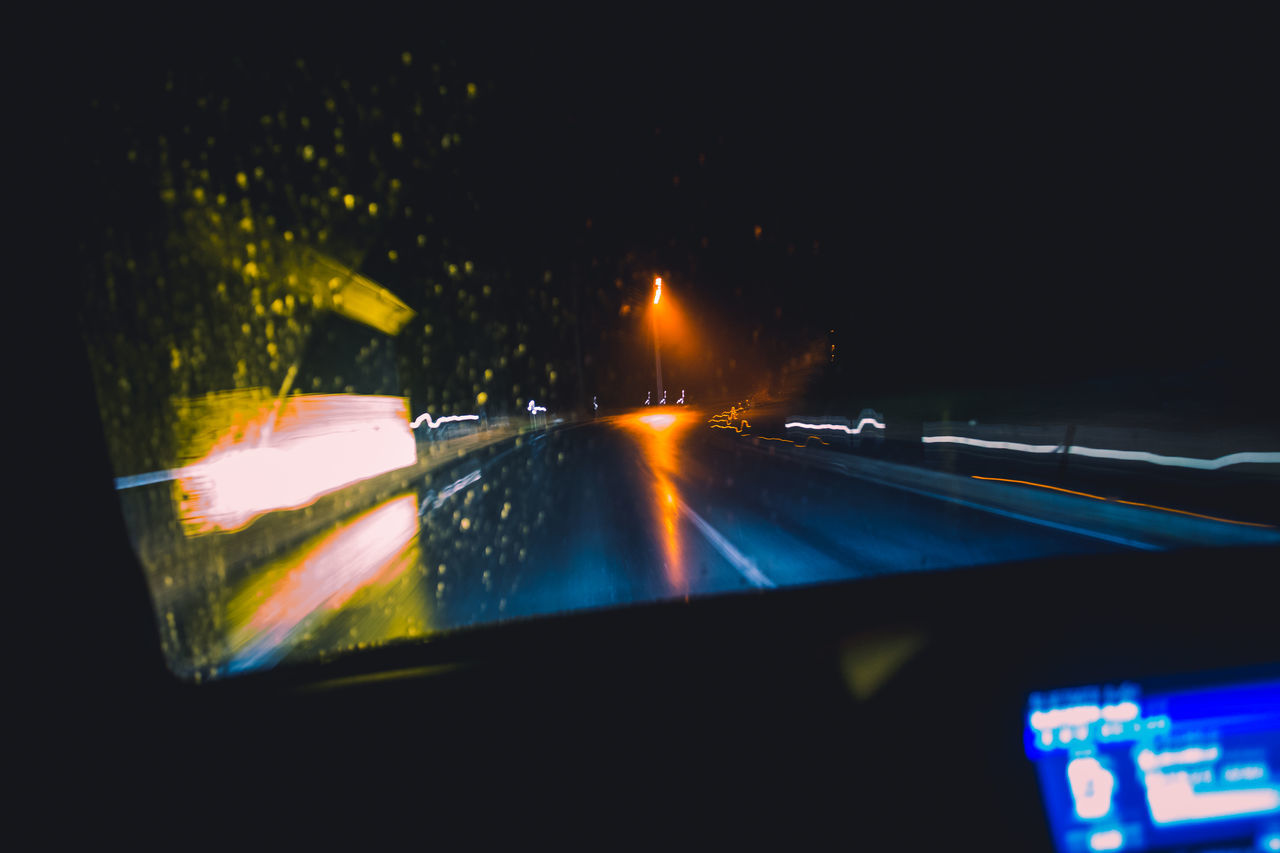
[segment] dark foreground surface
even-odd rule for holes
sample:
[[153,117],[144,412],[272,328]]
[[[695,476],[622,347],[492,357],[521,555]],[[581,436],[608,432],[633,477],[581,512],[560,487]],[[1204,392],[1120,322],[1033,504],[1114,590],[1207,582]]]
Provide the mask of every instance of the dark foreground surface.
[[[39,757],[23,775],[50,837],[101,837],[128,825],[165,844],[221,831],[242,840],[260,824],[274,824],[292,837],[324,835],[340,824],[377,839],[419,839],[432,827],[463,830],[480,844],[492,838],[755,840],[767,829],[791,844],[831,839],[869,849],[1048,849],[1049,839],[1034,773],[1021,742],[1028,691],[1275,663],[1280,655],[1273,614],[1274,548],[1138,553],[1010,520],[1001,540],[1019,543],[1003,564],[956,571],[885,571],[856,581],[757,591],[684,511],[671,522],[687,579],[696,554],[713,578],[744,593],[516,622],[256,671],[202,685],[182,684],[165,669],[149,592],[117,510],[105,449],[85,476],[88,535],[64,539],[66,560],[97,568],[77,583],[35,689],[20,694],[40,718],[22,744]],[[594,500],[579,499],[578,513],[609,513],[608,495],[633,494],[637,546],[652,560],[668,548],[658,495],[663,458],[620,429],[600,425],[550,434],[525,450],[524,470],[562,470],[560,482],[584,488],[572,469],[554,464],[565,445],[607,459]],[[699,482],[694,461],[684,456],[690,476],[665,475],[682,502],[724,537],[790,537],[795,526],[822,520],[822,501],[799,502],[763,494],[799,475],[761,459],[751,464],[750,499],[717,508],[707,493],[734,494],[735,484]],[[902,533],[940,557],[986,556],[981,539],[962,532],[999,518],[879,489],[822,540],[871,554],[851,570],[883,569],[867,539],[894,530],[895,506],[933,515]],[[449,563],[438,610],[463,625],[490,595],[449,596]],[[533,547],[582,547],[571,505]],[[789,549],[750,552],[760,575],[782,581]],[[676,588],[657,561],[633,576],[664,596]],[[804,473],[839,499],[869,486]],[[543,563],[509,578],[584,577]],[[693,431],[687,441],[709,457],[729,451]],[[432,497],[427,528],[456,511]],[[1039,556],[1066,541],[1081,549],[1072,556]],[[861,538],[842,532],[864,514],[870,517]],[[339,618],[374,617],[368,604]],[[411,585],[425,599],[425,576]]]

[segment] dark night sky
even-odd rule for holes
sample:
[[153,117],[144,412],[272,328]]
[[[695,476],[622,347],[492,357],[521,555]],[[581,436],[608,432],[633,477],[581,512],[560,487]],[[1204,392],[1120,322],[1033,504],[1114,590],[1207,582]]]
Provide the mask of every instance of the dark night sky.
[[[500,189],[524,216],[540,220],[533,242],[552,247],[593,218],[592,238],[604,251],[666,245],[676,274],[691,255],[701,274],[690,283],[728,310],[736,287],[743,288],[740,323],[784,305],[787,331],[838,325],[873,349],[894,352],[905,382],[918,380],[945,353],[956,378],[980,370],[1006,371],[1014,382],[1052,371],[1065,375],[1198,365],[1216,348],[1241,364],[1265,360],[1271,323],[1259,309],[1275,278],[1275,121],[1262,105],[1274,99],[1275,62],[1238,30],[1119,23],[1087,32],[1027,20],[1023,37],[948,29],[945,21],[880,40],[855,28],[826,28],[815,21],[810,29],[755,30],[744,38],[708,41],[701,30],[663,39],[646,36],[564,53],[503,48],[508,62],[495,66],[511,103],[512,138],[524,127],[542,142],[513,157]],[[763,225],[764,247],[752,236]]]
[[[568,25],[404,29],[433,37],[365,40],[334,55],[357,76],[410,46],[418,56],[454,63],[458,77],[477,80],[483,109],[460,154],[465,192],[480,206],[461,239],[481,256],[500,259],[513,270],[568,269],[570,285],[589,295],[623,277],[629,295],[653,269],[664,269],[703,329],[763,364],[838,330],[843,353],[862,352],[859,373],[886,388],[934,387],[948,383],[1025,383],[1147,370],[1184,370],[1207,363],[1263,379],[1272,372],[1274,320],[1262,307],[1277,278],[1274,150],[1275,61],[1250,34],[1250,21],[1005,19],[997,23],[937,18],[829,21],[799,18],[785,21],[656,20],[600,25],[590,36]],[[217,66],[224,54],[163,48],[130,56],[132,70],[111,69],[125,84],[166,63]],[[607,361],[610,347],[591,338],[586,346]],[[587,385],[603,382],[588,369]]]

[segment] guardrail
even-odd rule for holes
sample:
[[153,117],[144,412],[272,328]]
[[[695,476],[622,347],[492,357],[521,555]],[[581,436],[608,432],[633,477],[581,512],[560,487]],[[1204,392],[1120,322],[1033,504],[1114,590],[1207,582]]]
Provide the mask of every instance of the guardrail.
[[1088,495],[971,478],[961,475],[818,448],[746,439],[741,445],[757,452],[911,492],[1135,548],[1150,550],[1194,546],[1280,545],[1280,529],[1269,525],[1242,522]]
[[1172,433],[1140,428],[1123,428],[1068,424],[1046,425],[1021,425],[933,422],[925,422],[921,439],[929,453],[950,452],[1004,453],[1056,461],[1062,466],[1079,461],[1094,465],[1131,463],[1168,468],[1209,471],[1230,469],[1234,472],[1280,474],[1280,442],[1272,435],[1256,432]]

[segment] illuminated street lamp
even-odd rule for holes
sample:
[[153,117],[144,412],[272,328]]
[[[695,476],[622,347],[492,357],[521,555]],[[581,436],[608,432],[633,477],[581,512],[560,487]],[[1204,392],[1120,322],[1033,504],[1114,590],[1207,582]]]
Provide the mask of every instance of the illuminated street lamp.
[[662,277],[655,277],[655,291],[653,303],[655,307],[653,311],[653,316],[655,355],[655,361],[657,388],[659,396],[663,397],[663,389],[659,343],[658,326],[658,318],[656,306],[658,305],[662,294]]

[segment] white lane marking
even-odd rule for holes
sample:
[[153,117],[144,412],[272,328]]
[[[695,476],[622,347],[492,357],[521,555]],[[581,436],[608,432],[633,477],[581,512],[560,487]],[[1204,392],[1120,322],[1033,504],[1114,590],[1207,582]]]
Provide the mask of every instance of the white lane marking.
[[1164,550],[1162,547],[1137,540],[1064,524],[1015,512],[973,502],[953,496],[941,494],[884,480],[862,473],[846,472],[847,475],[879,484],[938,500],[946,501],[982,511],[999,515],[1034,524],[1143,550],[1158,551]]
[[723,557],[751,584],[760,588],[773,588],[777,586],[757,568],[754,562],[737,550],[728,540],[684,502],[679,500],[679,507]]
[[1165,550],[1160,546],[1138,540],[1051,521],[970,501],[960,498],[898,483],[861,472],[850,470],[843,462],[810,460],[819,468],[936,500],[946,501],[982,511],[1041,526],[1076,534],[1142,550],[1157,551]]
[[873,418],[862,418],[856,428],[838,424],[812,424],[801,422],[792,422],[784,424],[786,429],[795,428],[818,430],[840,430],[850,434],[859,434],[865,425],[870,424],[879,429],[885,429],[885,424]]
[[[1191,457],[1162,455],[1144,451],[1101,449],[1073,445],[1066,450],[1070,454],[1099,458],[1147,462],[1159,465],[1214,470],[1232,465],[1246,463],[1280,464],[1280,452],[1238,452],[1211,459]],[[1063,445],[1034,445],[1016,442],[993,441],[957,436],[924,436],[921,440],[925,444],[940,443],[953,443],[985,448],[1034,453],[1062,453]]]

